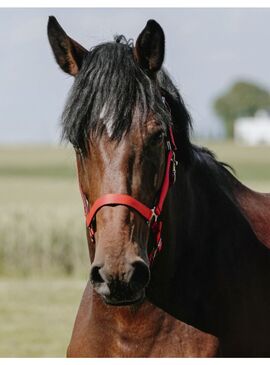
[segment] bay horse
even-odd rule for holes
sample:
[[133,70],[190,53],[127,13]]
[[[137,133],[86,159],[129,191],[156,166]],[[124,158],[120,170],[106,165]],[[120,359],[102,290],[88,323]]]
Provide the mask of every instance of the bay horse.
[[54,17],[49,17],[48,36],[56,60],[61,69],[75,78],[62,118],[63,138],[72,143],[76,152],[79,184],[86,216],[86,230],[91,264],[90,277],[83,295],[68,349],[67,356],[111,357],[252,356],[270,356],[270,342],[268,334],[270,322],[270,223],[270,195],[252,192],[236,179],[226,164],[219,162],[209,150],[193,145],[190,140],[191,118],[177,89],[162,66],[164,58],[165,41],[164,32],[157,22],[149,20],[134,44],[119,35],[114,41],[97,45],[89,51],[67,35]]

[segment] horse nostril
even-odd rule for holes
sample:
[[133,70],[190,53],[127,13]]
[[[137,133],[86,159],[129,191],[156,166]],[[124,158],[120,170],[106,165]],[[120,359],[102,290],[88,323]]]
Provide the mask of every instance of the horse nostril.
[[100,276],[100,271],[101,267],[95,265],[95,266],[92,267],[90,275],[90,279],[93,284],[103,283],[104,281],[101,275]]
[[130,282],[131,287],[135,290],[140,290],[144,288],[148,283],[150,279],[150,272],[148,266],[144,263],[140,261],[137,261],[131,265],[135,268],[134,269]]

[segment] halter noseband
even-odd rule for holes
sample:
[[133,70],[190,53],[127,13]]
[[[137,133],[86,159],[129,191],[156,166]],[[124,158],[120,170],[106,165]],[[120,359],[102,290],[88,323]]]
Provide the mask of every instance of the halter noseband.
[[[126,194],[106,194],[96,200],[91,208],[89,210],[89,205],[86,197],[82,190],[81,185],[80,186],[80,190],[83,202],[86,219],[86,226],[88,227],[91,240],[95,243],[95,230],[93,226],[93,221],[98,211],[105,206],[111,206],[124,205],[134,210],[143,217],[152,230],[154,238],[154,246],[149,255],[150,264],[152,264],[156,255],[162,248],[161,229],[162,231],[162,222],[159,218],[161,214],[166,196],[171,185],[175,184],[176,178],[176,167],[178,163],[175,158],[175,151],[177,151],[171,125],[168,129],[168,134],[166,142],[167,152],[167,162],[163,182],[160,190],[159,199],[152,209],[131,196]],[[80,152],[76,147],[75,151]]]

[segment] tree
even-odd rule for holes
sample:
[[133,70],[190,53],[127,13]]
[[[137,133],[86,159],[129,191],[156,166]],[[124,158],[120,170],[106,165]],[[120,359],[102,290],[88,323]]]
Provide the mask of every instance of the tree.
[[249,116],[254,116],[257,111],[262,109],[265,110],[270,110],[270,96],[269,92],[265,89],[259,86],[249,82],[243,81],[238,81],[223,95],[219,97],[215,100],[213,105],[216,113],[224,122],[227,133],[227,137],[233,137],[233,126],[236,119],[240,117]]

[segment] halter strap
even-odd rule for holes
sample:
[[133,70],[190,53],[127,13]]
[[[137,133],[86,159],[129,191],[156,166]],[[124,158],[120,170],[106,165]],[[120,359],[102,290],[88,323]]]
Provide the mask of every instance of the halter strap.
[[153,211],[145,205],[134,198],[128,195],[124,194],[106,194],[96,200],[90,210],[86,216],[86,223],[89,228],[95,216],[99,209],[100,209],[104,206],[111,206],[122,205],[130,207],[137,211],[140,215],[146,219],[146,221],[150,221],[153,215]]
[[[149,256],[150,263],[152,264],[157,252],[161,250],[162,246],[161,234],[162,226],[162,222],[159,220],[168,191],[171,185],[175,183],[176,179],[176,167],[178,163],[175,158],[175,151],[177,150],[173,134],[172,127],[169,127],[168,140],[166,141],[168,153],[167,154],[167,161],[162,185],[160,191],[159,198],[156,205],[152,209],[131,196],[126,194],[106,194],[96,200],[91,208],[89,210],[89,205],[86,197],[83,192],[80,184],[80,190],[83,202],[86,219],[86,224],[89,229],[90,236],[93,242],[95,241],[95,232],[92,223],[98,211],[105,206],[114,206],[121,205],[126,206],[134,210],[142,216],[150,226],[155,238],[154,247]],[[77,162],[77,169],[78,167],[78,160]]]

